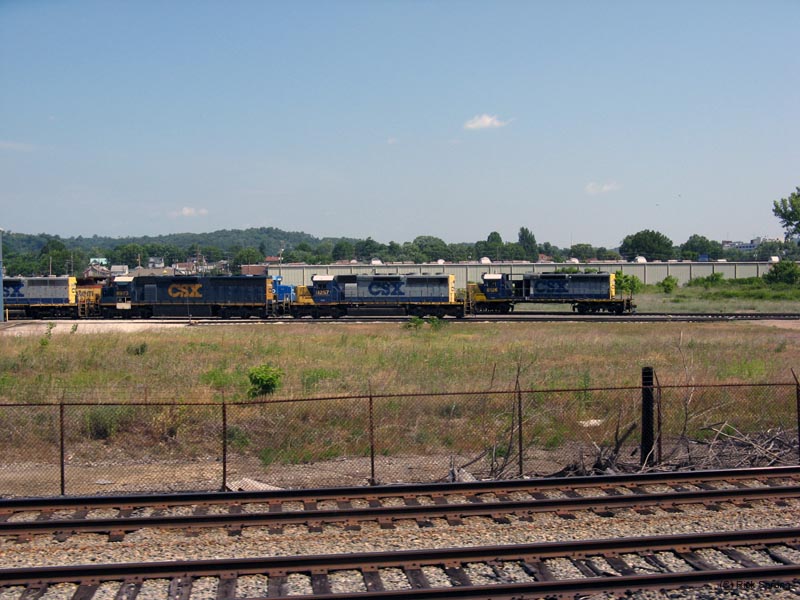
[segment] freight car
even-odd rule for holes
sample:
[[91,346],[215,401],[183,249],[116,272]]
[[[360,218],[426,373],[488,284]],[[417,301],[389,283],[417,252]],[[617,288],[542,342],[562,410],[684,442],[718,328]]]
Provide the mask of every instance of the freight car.
[[572,310],[582,314],[604,312],[619,314],[635,312],[635,305],[630,297],[617,296],[615,274],[600,272],[598,273],[528,273],[519,278],[513,279],[509,274],[483,274],[481,284],[472,283],[468,285],[468,298],[473,313],[506,313],[512,311],[517,303],[526,303],[571,304]]
[[309,316],[313,318],[328,317],[337,318],[350,314],[394,314],[415,316],[460,317],[465,316],[465,303],[456,298],[455,275],[438,274],[432,275],[314,275],[310,286],[298,286],[295,301],[291,303],[290,313],[297,318]]
[[100,303],[100,310],[104,318],[122,317],[126,318],[175,317],[264,318],[283,314],[289,303],[279,300],[273,288],[273,278],[262,276],[177,276],[173,277],[143,276],[139,277],[118,277],[111,283],[103,288]]

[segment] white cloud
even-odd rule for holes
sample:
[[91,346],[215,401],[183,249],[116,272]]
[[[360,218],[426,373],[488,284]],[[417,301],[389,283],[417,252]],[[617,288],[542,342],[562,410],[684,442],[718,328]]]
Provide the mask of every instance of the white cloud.
[[589,195],[597,195],[604,194],[620,190],[621,186],[615,181],[612,181],[604,183],[591,182],[585,185],[585,192]]
[[482,115],[477,115],[464,124],[464,129],[473,130],[483,129],[498,128],[506,126],[511,121],[501,121],[496,115],[480,114]]
[[190,218],[201,216],[207,216],[209,213],[208,209],[202,208],[184,207],[179,211],[174,211],[170,213],[170,217],[177,218],[183,217]]
[[394,145],[398,143],[398,139],[393,137],[389,137],[386,142],[389,145]]
[[2,140],[0,140],[0,150],[6,150],[16,152],[31,152],[35,150],[35,146],[31,144]]

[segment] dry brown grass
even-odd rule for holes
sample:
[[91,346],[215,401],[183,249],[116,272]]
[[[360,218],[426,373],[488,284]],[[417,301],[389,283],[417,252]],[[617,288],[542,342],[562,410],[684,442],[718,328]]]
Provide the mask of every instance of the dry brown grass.
[[399,325],[341,323],[319,324],[296,323],[192,327],[129,333],[65,334],[17,337],[5,336],[0,350],[0,401],[38,402],[66,397],[94,400],[112,390],[119,399],[148,400],[185,400],[240,399],[246,397],[248,369],[268,363],[284,371],[283,384],[276,397],[299,397],[335,395],[495,390],[513,388],[518,371],[524,389],[580,388],[637,385],[642,366],[654,366],[662,383],[792,382],[790,368],[800,366],[800,331],[761,323],[671,324],[620,323],[502,324],[452,322],[437,331],[426,325],[415,331]]

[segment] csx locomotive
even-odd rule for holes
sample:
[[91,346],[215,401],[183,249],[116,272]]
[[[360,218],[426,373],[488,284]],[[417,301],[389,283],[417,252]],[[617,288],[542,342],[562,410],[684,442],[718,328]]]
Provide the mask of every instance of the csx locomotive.
[[526,303],[571,304],[572,310],[582,314],[604,312],[619,314],[635,312],[635,305],[631,297],[617,296],[615,276],[613,273],[528,273],[514,280],[510,274],[483,274],[482,283],[468,283],[467,295],[470,300],[473,313],[507,313],[513,310],[516,304]]
[[632,299],[616,297],[614,274],[605,273],[583,274],[526,274],[516,279],[506,274],[485,273],[480,283],[469,283],[464,294],[458,295],[453,274],[416,275],[314,275],[310,285],[293,287],[282,284],[279,276],[163,276],[118,277],[104,284],[83,284],[73,277],[5,278],[3,282],[4,303],[9,318],[131,318],[172,317],[264,318],[288,315],[313,318],[371,314],[394,314],[414,316],[457,317],[487,312],[508,313],[519,303],[568,303],[579,313],[606,311],[619,314],[634,311]]

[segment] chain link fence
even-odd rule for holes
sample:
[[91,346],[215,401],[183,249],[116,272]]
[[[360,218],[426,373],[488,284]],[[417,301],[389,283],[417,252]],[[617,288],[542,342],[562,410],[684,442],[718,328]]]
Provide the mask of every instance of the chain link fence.
[[798,464],[798,415],[800,387],[796,382],[755,385],[661,385],[656,378],[638,387],[593,389],[492,391],[439,394],[381,395],[230,402],[223,397],[205,402],[157,398],[143,390],[123,398],[113,392],[93,391],[91,398],[63,393],[59,400],[23,404],[0,398],[0,452],[0,496],[68,495],[237,489],[299,488],[600,473],[659,469],[720,468],[790,464]]

